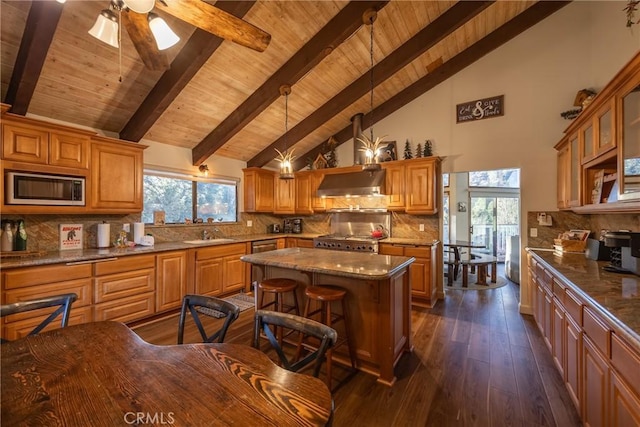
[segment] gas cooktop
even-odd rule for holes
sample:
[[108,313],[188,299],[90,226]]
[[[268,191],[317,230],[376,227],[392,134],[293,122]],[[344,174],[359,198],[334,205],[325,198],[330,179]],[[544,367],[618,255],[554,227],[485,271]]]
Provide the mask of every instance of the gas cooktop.
[[338,250],[349,251],[378,253],[378,241],[382,238],[375,238],[368,235],[348,235],[330,234],[314,238],[313,243],[315,248]]

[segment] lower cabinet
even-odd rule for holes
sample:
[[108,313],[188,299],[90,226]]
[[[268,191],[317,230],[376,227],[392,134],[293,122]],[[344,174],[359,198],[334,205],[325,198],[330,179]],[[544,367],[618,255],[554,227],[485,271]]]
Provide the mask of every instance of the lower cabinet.
[[240,260],[241,256],[247,253],[246,244],[229,244],[231,245],[215,246],[206,248],[198,249],[195,256],[195,293],[201,295],[218,296],[243,289],[246,285],[246,270],[244,262]]
[[617,334],[614,326],[585,299],[579,298],[573,289],[559,278],[552,275],[529,255],[529,278],[535,294],[533,311],[534,316],[572,400],[585,426],[595,427],[624,426],[640,426],[640,353],[638,349],[629,345],[625,338]]
[[[3,270],[0,276],[2,280],[2,303],[7,304],[66,293],[77,293],[78,299],[73,303],[69,321],[70,325],[85,323],[93,321],[92,300],[92,265],[53,265],[51,266],[44,266]],[[56,308],[47,308],[9,316],[2,320],[1,337],[10,341],[24,337],[47,317]],[[60,318],[58,318],[44,329],[46,330],[60,328]]]
[[382,243],[379,247],[379,253],[382,255],[394,255],[399,256],[414,257],[415,261],[410,266],[411,287],[412,303],[420,305],[426,305],[430,307],[434,305],[436,301],[436,269],[435,265],[436,257],[436,250],[437,246],[421,246],[388,244]]
[[155,304],[156,312],[159,312],[181,307],[183,297],[187,294],[187,252],[183,250],[166,252],[156,255],[156,299]]
[[129,322],[153,315],[155,311],[155,255],[142,255],[140,256],[129,256],[110,261],[101,262],[94,264],[94,317],[96,321],[110,320],[124,322]]

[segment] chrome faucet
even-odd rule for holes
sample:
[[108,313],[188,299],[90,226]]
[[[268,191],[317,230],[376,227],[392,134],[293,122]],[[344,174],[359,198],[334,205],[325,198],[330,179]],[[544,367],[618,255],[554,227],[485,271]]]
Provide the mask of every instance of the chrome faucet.
[[208,230],[203,230],[202,235],[202,239],[205,240],[210,240],[211,238],[211,237]]

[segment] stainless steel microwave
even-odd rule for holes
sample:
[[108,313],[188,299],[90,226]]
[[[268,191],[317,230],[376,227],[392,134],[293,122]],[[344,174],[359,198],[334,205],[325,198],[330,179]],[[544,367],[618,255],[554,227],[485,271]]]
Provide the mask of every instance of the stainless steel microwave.
[[36,205],[69,206],[85,206],[85,178],[81,177],[48,175],[44,174],[13,172],[7,172],[5,176],[5,204],[10,205]]

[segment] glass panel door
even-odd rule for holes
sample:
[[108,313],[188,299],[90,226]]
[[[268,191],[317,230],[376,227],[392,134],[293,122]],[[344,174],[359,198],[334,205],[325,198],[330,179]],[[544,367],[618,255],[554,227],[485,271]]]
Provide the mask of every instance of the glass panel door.
[[510,236],[519,235],[519,200],[517,196],[508,197],[500,196],[474,196],[472,192],[471,197],[470,219],[471,229],[471,242],[476,245],[484,246],[484,248],[471,249],[473,253],[478,253],[496,256],[499,262],[505,261],[506,243]]

